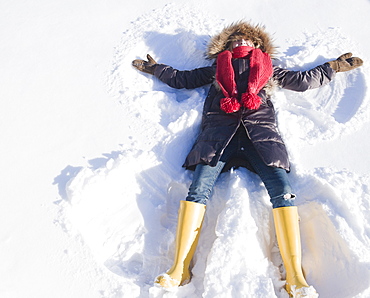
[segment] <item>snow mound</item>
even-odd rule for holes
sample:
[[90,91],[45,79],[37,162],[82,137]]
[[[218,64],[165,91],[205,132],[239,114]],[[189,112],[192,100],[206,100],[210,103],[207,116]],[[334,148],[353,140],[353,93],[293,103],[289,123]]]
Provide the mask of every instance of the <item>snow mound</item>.
[[[207,87],[194,90],[174,90],[149,76],[138,72],[131,67],[131,61],[150,53],[159,63],[166,63],[180,69],[190,69],[212,63],[203,57],[209,36],[219,31],[225,24],[214,20],[219,19],[188,8],[169,5],[144,15],[132,23],[117,47],[112,68],[107,77],[107,87],[111,95],[121,103],[122,115],[127,121],[127,127],[117,128],[125,130],[127,137],[119,152],[108,154],[98,163],[91,161],[91,167],[82,168],[69,181],[61,192],[64,196],[60,218],[68,232],[79,234],[90,248],[97,260],[113,274],[122,279],[122,297],[274,297],[289,297],[284,288],[284,272],[276,243],[269,198],[258,177],[244,169],[222,174],[209,203],[194,264],[192,282],[172,292],[166,292],[153,286],[154,277],[170,268],[173,252],[179,201],[185,198],[192,174],[183,170],[181,165],[198,132],[201,110]],[[370,251],[369,177],[360,177],[351,172],[332,169],[317,169],[311,173],[298,168],[290,174],[296,194],[301,218],[303,257],[303,263],[308,282],[316,288],[321,297],[365,297],[370,295]],[[338,74],[334,82],[321,89],[299,94],[287,91],[278,91],[273,99],[277,108],[280,128],[292,155],[298,155],[300,146],[307,141],[313,142],[337,137],[358,127],[369,118],[364,111],[368,106],[367,75],[360,69],[348,74]],[[354,46],[336,29],[329,29],[323,33],[307,34],[300,41],[291,41],[292,45],[281,58],[281,64],[291,68],[308,68],[334,58],[344,51],[346,45]]]

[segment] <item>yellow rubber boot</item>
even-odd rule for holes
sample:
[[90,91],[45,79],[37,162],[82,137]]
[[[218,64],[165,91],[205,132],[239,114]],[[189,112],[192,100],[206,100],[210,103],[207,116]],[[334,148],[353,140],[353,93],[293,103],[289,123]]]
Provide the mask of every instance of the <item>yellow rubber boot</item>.
[[[298,211],[296,206],[289,207],[273,208],[273,214],[277,238],[280,251],[286,271],[286,289],[289,294],[294,297],[318,297],[314,295],[310,296],[299,294],[308,291],[312,292],[317,295],[316,291],[308,285],[303,274],[301,263],[301,245],[299,225]],[[293,294],[297,292],[297,295]],[[300,291],[296,290],[303,289]]]
[[164,274],[158,276],[155,281],[155,284],[167,288],[177,287],[185,284],[189,282],[191,278],[189,267],[196,249],[204,216],[206,207],[204,204],[186,201],[181,201],[178,216],[178,223],[176,237],[174,262],[171,268]]

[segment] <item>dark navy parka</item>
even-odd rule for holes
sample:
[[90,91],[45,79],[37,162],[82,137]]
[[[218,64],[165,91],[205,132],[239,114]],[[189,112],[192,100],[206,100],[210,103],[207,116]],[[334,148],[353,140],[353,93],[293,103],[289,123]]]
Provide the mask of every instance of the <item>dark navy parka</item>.
[[[236,113],[226,113],[220,109],[220,100],[225,96],[215,82],[216,65],[183,71],[175,69],[168,65],[158,64],[155,68],[154,76],[171,87],[179,89],[183,88],[192,89],[211,84],[209,91],[204,103],[200,133],[187,157],[183,166],[192,170],[200,163],[215,166],[220,159],[226,147],[239,129],[245,129],[246,135],[250,140],[266,165],[290,170],[290,165],[286,147],[278,131],[274,107],[267,92],[268,88],[263,88],[258,95],[262,98],[262,103],[259,109],[253,111],[243,107]],[[311,89],[320,87],[331,81],[335,75],[335,71],[326,63],[307,71],[292,71],[274,66],[273,74],[270,85],[276,85],[282,88],[301,92]],[[249,72],[249,59],[233,59],[232,63],[234,68],[238,94],[245,92],[247,88]],[[253,171],[252,167],[244,160],[233,160],[225,166],[224,171],[234,167],[243,166]]]

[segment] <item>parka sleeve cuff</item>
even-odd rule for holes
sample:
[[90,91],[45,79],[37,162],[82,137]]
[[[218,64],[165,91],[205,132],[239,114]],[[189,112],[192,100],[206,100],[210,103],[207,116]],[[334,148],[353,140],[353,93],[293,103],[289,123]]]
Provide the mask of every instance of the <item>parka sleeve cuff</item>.
[[164,64],[157,64],[155,67],[154,72],[154,76],[158,78],[159,80],[161,77],[161,76],[166,68],[170,67],[169,66]]

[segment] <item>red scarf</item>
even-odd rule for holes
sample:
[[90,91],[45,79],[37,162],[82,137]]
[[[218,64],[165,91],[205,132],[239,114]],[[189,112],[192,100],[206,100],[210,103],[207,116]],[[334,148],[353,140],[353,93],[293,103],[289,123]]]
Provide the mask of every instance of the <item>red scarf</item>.
[[[273,73],[272,62],[269,54],[263,52],[259,49],[247,46],[241,46],[233,49],[232,53],[228,50],[221,52],[217,58],[216,79],[225,97],[221,99],[220,104],[221,109],[227,113],[237,112],[242,106],[251,109],[259,109],[261,102],[261,98],[257,95],[269,80]],[[234,72],[231,60],[233,58],[242,58],[249,55],[250,65],[250,70],[248,82],[248,86],[246,92],[241,95],[241,101],[237,100],[238,95]]]

